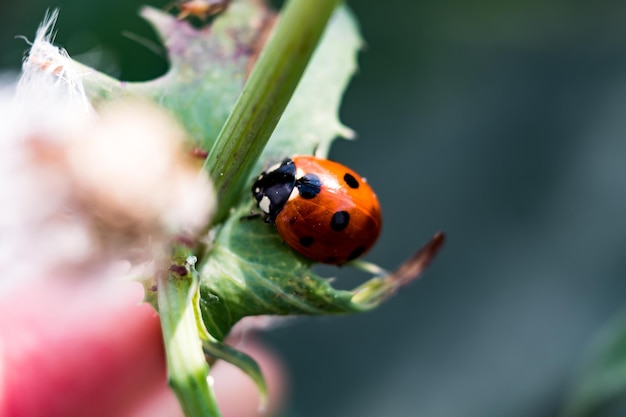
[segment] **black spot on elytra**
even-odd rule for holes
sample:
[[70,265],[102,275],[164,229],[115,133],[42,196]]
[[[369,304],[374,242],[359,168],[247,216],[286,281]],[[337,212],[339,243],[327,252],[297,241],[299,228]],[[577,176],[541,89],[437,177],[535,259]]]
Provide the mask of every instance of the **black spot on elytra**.
[[364,253],[366,248],[363,246],[359,246],[348,256],[347,260],[350,261],[355,259],[359,257]]
[[345,182],[350,188],[357,189],[359,186],[360,185],[358,181],[354,176],[349,173],[346,173],[343,178]]
[[306,174],[301,178],[296,181],[296,185],[298,189],[300,196],[305,199],[311,199],[317,196],[321,192],[322,183],[318,176],[314,174]]
[[338,257],[334,256],[330,256],[325,259],[325,263],[332,264],[336,263],[338,261]]
[[350,220],[350,214],[346,211],[338,211],[333,214],[330,224],[331,228],[335,231],[341,231],[345,229],[348,225]]
[[309,247],[313,244],[314,240],[314,238],[310,236],[304,236],[299,239],[300,246],[301,245],[305,247]]

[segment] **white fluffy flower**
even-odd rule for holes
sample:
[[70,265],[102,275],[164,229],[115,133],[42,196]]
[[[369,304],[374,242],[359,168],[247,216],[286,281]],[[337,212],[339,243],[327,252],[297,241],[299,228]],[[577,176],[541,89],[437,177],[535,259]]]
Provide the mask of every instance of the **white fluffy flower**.
[[153,104],[141,101],[114,102],[99,112],[93,110],[86,96],[80,77],[67,53],[51,44],[51,32],[56,16],[53,12],[42,25],[23,65],[23,73],[14,96],[0,92],[0,112],[6,116],[0,135],[0,262],[4,277],[24,278],[48,275],[96,274],[109,271],[112,261],[125,259],[137,262],[152,263],[166,251],[173,238],[180,236],[194,236],[208,223],[213,207],[213,191],[207,177],[183,147],[184,132],[170,116]]

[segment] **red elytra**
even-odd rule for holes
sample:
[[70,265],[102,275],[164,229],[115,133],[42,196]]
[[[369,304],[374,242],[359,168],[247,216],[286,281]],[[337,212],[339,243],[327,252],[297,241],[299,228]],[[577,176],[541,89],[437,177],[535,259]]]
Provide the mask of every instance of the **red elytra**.
[[[339,163],[310,156],[298,156],[286,160],[275,169],[261,174],[253,187],[253,192],[268,221],[273,221],[279,234],[289,246],[306,257],[317,262],[341,265],[362,255],[372,247],[380,233],[382,223],[380,206],[376,195],[365,179],[351,169]],[[291,163],[295,166],[295,170],[293,183],[286,181],[294,170]]]

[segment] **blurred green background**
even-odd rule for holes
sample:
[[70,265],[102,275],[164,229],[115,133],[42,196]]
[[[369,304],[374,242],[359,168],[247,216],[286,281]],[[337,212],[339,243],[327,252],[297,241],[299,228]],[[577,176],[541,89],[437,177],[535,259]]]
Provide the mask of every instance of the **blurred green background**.
[[[589,340],[625,305],[626,186],[626,3],[610,2],[520,0],[471,2],[463,0],[418,1],[414,0],[350,1],[368,45],[360,57],[360,69],[345,97],[341,119],[360,134],[358,142],[337,142],[331,156],[365,175],[377,191],[386,216],[382,237],[367,259],[393,269],[440,228],[448,233],[448,244],[425,277],[374,312],[358,316],[302,319],[263,335],[283,356],[289,368],[292,388],[288,416],[548,417],[558,415]],[[61,7],[57,40],[74,57],[126,80],[154,78],[166,69],[165,60],[133,38],[155,39],[150,27],[135,14],[142,1],[27,0],[0,4],[0,68],[17,70],[27,45],[14,35],[32,37],[47,7]],[[339,277],[338,286],[352,286],[364,277],[347,270],[323,270]]]

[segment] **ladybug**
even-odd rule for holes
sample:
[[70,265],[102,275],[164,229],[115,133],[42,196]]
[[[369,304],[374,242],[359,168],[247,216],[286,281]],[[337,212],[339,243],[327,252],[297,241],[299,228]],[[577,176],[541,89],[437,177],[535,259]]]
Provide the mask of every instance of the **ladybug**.
[[279,234],[290,247],[311,260],[322,263],[340,265],[357,258],[366,252],[372,247],[380,233],[382,223],[380,206],[376,195],[365,179],[349,168],[339,163],[310,156],[297,156],[287,159],[260,174],[252,186],[252,193],[267,223],[273,223]]

